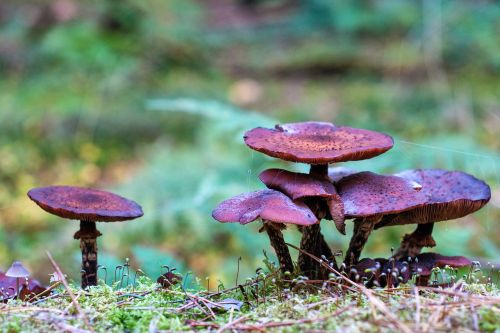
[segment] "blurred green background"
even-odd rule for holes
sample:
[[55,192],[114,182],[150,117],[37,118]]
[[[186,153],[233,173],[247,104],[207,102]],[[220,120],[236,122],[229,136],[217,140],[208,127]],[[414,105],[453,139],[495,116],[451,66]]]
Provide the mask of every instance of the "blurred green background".
[[[467,255],[484,262],[500,262],[500,154],[500,5],[497,1],[391,0],[370,1],[310,0],[113,0],[91,1],[63,0],[6,1],[0,3],[0,269],[6,269],[15,258],[26,263],[39,279],[46,281],[52,269],[43,251],[50,250],[65,272],[77,278],[79,269],[79,246],[72,236],[78,224],[46,214],[25,196],[29,188],[60,183],[109,189],[139,202],[146,213],[142,219],[126,223],[101,224],[100,259],[110,270],[126,258],[151,275],[159,274],[161,264],[175,265],[182,273],[191,270],[200,278],[210,277],[212,289],[220,282],[234,283],[238,258],[242,256],[240,278],[246,278],[262,265],[262,249],[273,255],[265,235],[257,233],[259,222],[246,226],[218,224],[209,216],[216,203],[233,195],[263,187],[256,176],[267,167],[283,167],[304,172],[307,166],[280,162],[250,150],[243,144],[242,132],[255,126],[270,126],[279,122],[318,120],[387,132],[395,137],[395,148],[372,160],[344,164],[355,169],[389,173],[417,167],[460,169],[485,180],[493,187],[491,204],[472,216],[435,225],[436,251],[450,255]],[[388,256],[408,227],[394,227],[374,232],[364,255]],[[324,221],[323,230],[333,249],[346,249],[348,237],[341,237],[330,222]],[[299,233],[290,227],[285,236],[297,245]]]

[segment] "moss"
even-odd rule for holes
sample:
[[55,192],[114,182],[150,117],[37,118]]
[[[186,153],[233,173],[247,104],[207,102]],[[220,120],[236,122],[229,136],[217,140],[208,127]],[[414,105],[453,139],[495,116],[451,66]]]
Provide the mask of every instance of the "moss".
[[[71,287],[78,299],[79,304],[93,329],[97,332],[140,332],[152,329],[178,331],[218,329],[233,320],[240,320],[240,325],[253,325],[269,331],[296,332],[307,330],[322,330],[350,332],[395,332],[399,329],[383,310],[360,292],[339,293],[339,287],[330,288],[324,285],[295,287],[291,290],[279,288],[276,284],[284,285],[284,281],[275,281],[268,275],[265,289],[262,285],[263,275],[259,273],[259,282],[250,278],[244,285],[246,299],[239,288],[225,290],[222,294],[214,295],[201,288],[184,290],[179,286],[166,290],[147,278],[141,277],[135,287],[118,289],[105,285],[94,287],[84,293],[75,286]],[[478,330],[492,332],[500,328],[499,307],[500,290],[492,284],[462,282],[462,295],[449,295],[439,291],[421,291],[419,299],[420,317],[416,315],[416,299],[411,285],[405,285],[391,292],[383,289],[374,289],[373,293],[395,317],[398,322],[414,330],[423,329],[425,325],[431,330]],[[32,331],[37,332],[61,330],[87,329],[84,321],[71,302],[64,289],[60,287],[55,292],[58,296],[32,304],[10,301],[0,309],[0,332]],[[242,305],[239,310],[228,311],[212,305],[229,298],[240,301]],[[192,299],[198,299],[198,305],[191,303]],[[456,293],[456,289],[448,289],[448,292]],[[459,307],[453,305],[462,302]]]

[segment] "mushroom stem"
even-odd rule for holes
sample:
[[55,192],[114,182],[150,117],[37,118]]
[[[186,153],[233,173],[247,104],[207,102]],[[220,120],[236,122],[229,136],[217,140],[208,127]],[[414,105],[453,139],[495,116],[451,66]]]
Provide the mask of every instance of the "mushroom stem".
[[[317,245],[319,249],[317,251],[320,255],[320,259],[324,256],[327,260],[328,262],[333,264],[333,268],[338,271],[338,268],[335,257],[331,249],[328,244],[324,238],[323,234],[320,231],[319,236],[319,241]],[[330,271],[320,265],[319,270],[320,268],[319,275],[320,279],[328,279],[328,275],[330,274]],[[317,264],[316,261],[315,264]]]
[[280,268],[283,273],[287,271],[293,273],[294,269],[293,262],[290,255],[289,250],[284,240],[280,225],[269,221],[264,221],[263,226],[269,237],[271,245],[274,249],[278,258]]
[[[329,260],[335,259],[332,252],[321,233],[320,223],[318,223],[311,226],[304,227],[301,229],[302,233],[302,237],[300,247],[302,250],[319,258],[323,255]],[[306,254],[301,252],[299,253],[298,262],[301,272],[310,278],[320,277],[320,265]],[[309,174],[319,178],[328,178],[328,164],[320,164],[316,165],[312,164],[310,168]],[[320,220],[324,217],[324,212],[319,211],[319,206],[315,200],[310,203],[306,203]]]
[[349,246],[344,261],[347,268],[358,263],[361,252],[368,239],[368,238],[372,231],[376,222],[376,220],[372,218],[365,218],[361,219],[354,219],[354,228],[353,235],[350,241]]
[[97,237],[103,235],[97,230],[95,222],[82,220],[80,223],[80,230],[74,234],[74,238],[80,240],[80,246],[82,254],[82,261],[81,286],[83,290],[88,287],[97,285],[97,273],[98,259],[97,255],[98,251],[97,244]]
[[327,178],[328,176],[328,164],[318,164],[316,165],[312,164],[311,166],[310,164],[310,169],[309,174],[320,178]]
[[19,299],[19,292],[20,294],[19,285],[19,277],[16,277],[16,299]]
[[311,278],[315,278],[317,274],[318,269],[315,269],[315,262],[313,258],[309,257],[308,253],[319,257],[318,252],[321,250],[322,246],[319,246],[320,234],[320,227],[319,223],[302,228],[302,236],[300,245],[300,249],[307,253],[300,252],[298,258],[298,263],[301,273]]
[[424,224],[418,224],[417,227],[413,233],[404,235],[399,248],[394,255],[394,259],[405,259],[409,257],[413,258],[420,254],[423,247],[434,247],[436,244],[432,236],[432,234],[434,223],[428,223]]

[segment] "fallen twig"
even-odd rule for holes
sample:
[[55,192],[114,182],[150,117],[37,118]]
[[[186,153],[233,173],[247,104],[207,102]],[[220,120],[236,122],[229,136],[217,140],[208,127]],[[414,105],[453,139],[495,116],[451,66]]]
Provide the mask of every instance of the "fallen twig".
[[87,317],[81,308],[76,298],[70,289],[64,276],[60,268],[55,261],[49,252],[50,251],[46,251],[46,253],[54,268],[59,276],[59,277],[65,288],[71,298],[74,305],[85,324],[89,330],[89,331],[94,332],[94,331],[90,324]]

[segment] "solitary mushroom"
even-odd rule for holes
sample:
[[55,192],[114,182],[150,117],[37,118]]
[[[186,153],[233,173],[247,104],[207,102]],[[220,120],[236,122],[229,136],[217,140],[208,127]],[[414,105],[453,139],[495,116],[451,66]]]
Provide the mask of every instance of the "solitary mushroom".
[[300,202],[295,202],[282,193],[277,191],[268,189],[242,194],[222,202],[213,210],[212,214],[213,218],[220,222],[238,222],[241,224],[246,224],[261,218],[263,222],[263,228],[267,233],[269,237],[271,245],[274,249],[278,258],[281,270],[286,271],[293,272],[293,263],[288,248],[285,243],[281,230],[284,228],[284,224],[293,224],[307,226],[318,222],[312,211],[304,204]]
[[96,222],[117,222],[131,220],[142,216],[143,212],[140,206],[134,202],[112,193],[93,189],[69,186],[48,186],[50,187],[37,188],[33,189],[28,192],[28,196],[43,209],[50,213],[66,219],[80,220],[80,230],[74,234],[74,238],[80,240],[80,245],[82,253],[82,279],[81,284],[82,288],[97,285],[97,239],[101,234],[96,227]]
[[346,218],[354,218],[354,230],[344,261],[347,267],[357,263],[361,252],[367,240],[375,225],[380,222],[384,215],[403,212],[413,208],[419,207],[425,204],[427,197],[420,191],[421,186],[413,182],[400,177],[380,175],[370,172],[360,172],[344,177],[337,182],[337,190],[342,199]]
[[414,257],[419,254],[423,247],[432,247],[436,245],[432,235],[434,222],[456,219],[472,213],[480,209],[489,201],[491,194],[489,186],[484,182],[468,174],[458,171],[451,171],[436,169],[419,169],[415,170],[408,170],[395,175],[422,184],[422,193],[427,197],[425,205],[395,214],[384,216],[380,222],[375,225],[375,229],[387,226],[410,224],[417,224],[417,228],[412,234],[408,234],[403,237],[400,247],[395,254],[395,258],[401,258]]
[[[272,129],[258,127],[246,132],[244,138],[247,145],[251,148],[270,156],[293,162],[307,163],[311,165],[309,174],[321,179],[328,180],[328,163],[368,159],[377,156],[393,147],[393,139],[388,135],[368,130],[336,126],[330,123],[322,122],[304,122],[277,125]],[[305,251],[319,256],[323,253],[317,253],[318,247],[315,242],[319,239],[320,230],[319,226],[304,227],[300,248]],[[300,252],[299,257],[299,265],[302,271],[310,271],[308,256]],[[311,207],[316,215],[315,207]]]
[[9,268],[5,274],[5,276],[15,278],[16,280],[16,297],[20,298],[19,297],[19,291],[20,293],[19,284],[19,279],[22,278],[23,280],[29,277],[30,275],[29,271],[23,266],[21,262],[17,261],[14,261],[10,268]]

